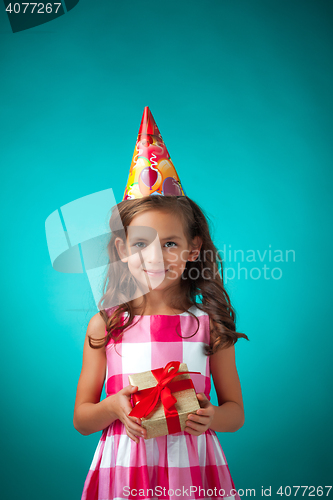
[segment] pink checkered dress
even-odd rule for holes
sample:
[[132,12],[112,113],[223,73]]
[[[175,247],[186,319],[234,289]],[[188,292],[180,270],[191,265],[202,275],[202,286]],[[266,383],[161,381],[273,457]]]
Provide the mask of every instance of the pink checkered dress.
[[[226,498],[240,500],[231,477],[225,456],[215,432],[209,428],[204,434],[197,436],[182,432],[145,440],[141,437],[138,444],[128,437],[124,426],[118,418],[103,431],[86,479],[81,500],[95,500],[144,499],[151,500],[166,499],[170,500],[189,499]],[[198,371],[202,374],[190,374],[197,393],[202,392],[209,398],[211,384],[210,377],[209,358],[203,352],[204,345],[210,342],[209,316],[194,306],[189,310],[199,318],[200,326],[196,334],[191,337],[197,328],[197,322],[188,312],[174,316],[164,315],[136,316],[133,321],[134,325],[125,330],[120,342],[115,343],[112,339],[106,347],[107,364],[106,381],[106,394],[109,395],[117,392],[129,384],[128,375],[163,367],[170,361],[178,361],[186,363],[189,371]]]

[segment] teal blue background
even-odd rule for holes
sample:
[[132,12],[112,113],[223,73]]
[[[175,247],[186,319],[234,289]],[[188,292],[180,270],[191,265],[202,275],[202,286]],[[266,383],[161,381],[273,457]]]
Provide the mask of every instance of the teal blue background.
[[[2,492],[5,499],[79,500],[100,433],[85,437],[76,432],[72,423],[76,387],[81,367],[83,340],[89,318],[94,314],[94,304],[86,275],[59,274],[51,268],[43,225],[49,214],[61,206],[83,196],[111,187],[118,201],[122,198],[144,105],[150,107],[188,195],[198,202],[212,218],[216,246],[238,249],[295,251],[295,261],[265,264],[282,269],[282,279],[232,279],[226,285],[237,313],[237,327],[251,339],[236,343],[237,364],[243,391],[246,423],[237,433],[219,435],[236,488],[256,488],[256,497],[261,496],[261,485],[276,491],[280,485],[329,485],[332,478],[332,260],[332,25],[333,3],[325,0],[296,0],[121,2],[81,0],[71,12],[47,24],[13,35],[4,10],[0,13],[1,210],[2,214],[1,279],[1,365]],[[244,264],[245,268],[262,267],[262,262]]]

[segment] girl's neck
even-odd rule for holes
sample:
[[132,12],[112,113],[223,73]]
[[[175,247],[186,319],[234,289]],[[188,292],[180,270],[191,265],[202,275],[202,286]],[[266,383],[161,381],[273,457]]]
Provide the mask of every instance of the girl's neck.
[[[155,295],[150,293],[146,295],[146,306],[144,312],[143,310],[144,315],[150,316],[151,315],[176,315],[185,312],[183,308],[172,307],[171,302],[166,300],[161,296]],[[133,300],[132,303],[134,314],[141,314],[144,302],[142,297]]]

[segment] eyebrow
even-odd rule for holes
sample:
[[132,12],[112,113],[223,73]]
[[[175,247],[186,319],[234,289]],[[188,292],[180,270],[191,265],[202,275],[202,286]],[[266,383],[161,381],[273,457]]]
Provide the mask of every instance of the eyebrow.
[[[139,236],[134,236],[130,237],[131,242],[132,241],[136,240],[145,241],[150,241],[150,239],[146,239],[145,237],[141,237],[138,235]],[[180,236],[172,235],[173,236],[164,237],[166,238],[161,238],[162,241],[168,240],[181,239],[181,237]]]
[[162,238],[162,240],[171,240],[178,239],[178,240],[182,238],[180,236],[172,235],[173,236],[169,236],[165,238]]

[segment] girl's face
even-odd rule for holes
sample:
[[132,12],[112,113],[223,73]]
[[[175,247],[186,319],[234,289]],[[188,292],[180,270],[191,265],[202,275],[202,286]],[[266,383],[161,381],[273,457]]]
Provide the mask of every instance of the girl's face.
[[178,216],[168,212],[156,210],[150,210],[136,215],[128,227],[126,247],[120,238],[116,238],[115,243],[121,260],[127,263],[130,272],[139,283],[150,289],[164,290],[170,286],[180,282],[187,260],[194,261],[199,255],[201,244],[200,238],[196,237],[190,244],[185,237],[181,220]]

